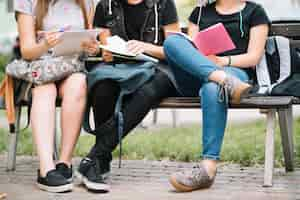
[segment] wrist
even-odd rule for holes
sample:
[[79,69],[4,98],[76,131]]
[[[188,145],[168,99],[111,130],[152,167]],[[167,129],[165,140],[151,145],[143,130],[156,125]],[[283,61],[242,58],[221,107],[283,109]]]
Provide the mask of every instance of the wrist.
[[42,43],[42,47],[43,46],[45,50],[49,50],[51,48],[49,42],[48,44],[47,40],[44,39]]
[[147,52],[152,52],[153,50],[153,45],[151,43],[143,42],[144,46],[144,51]]

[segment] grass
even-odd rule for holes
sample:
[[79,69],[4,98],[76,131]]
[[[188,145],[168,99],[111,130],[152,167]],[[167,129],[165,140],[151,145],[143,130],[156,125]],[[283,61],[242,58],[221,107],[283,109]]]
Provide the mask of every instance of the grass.
[[5,71],[5,66],[8,62],[10,58],[10,56],[6,55],[0,55],[0,81],[3,79]]
[[[130,159],[163,160],[190,161],[196,161],[200,159],[201,145],[201,141],[200,128],[196,125],[189,125],[191,126],[180,127],[175,129],[171,128],[152,128],[148,130],[138,129],[136,130],[125,139],[123,143],[123,159]],[[259,164],[263,164],[264,158],[264,143],[265,121],[256,121],[258,122],[241,125],[228,126],[226,131],[224,143],[222,151],[222,162],[238,163],[244,166],[251,166]],[[35,151],[33,147],[30,130],[26,130],[21,134],[18,149],[18,154],[33,155]],[[85,134],[80,137],[75,153],[76,156],[84,156],[88,151],[94,142],[94,137]],[[276,160],[275,164],[279,167],[283,165],[283,161],[280,137],[278,127],[276,130]],[[295,148],[298,152],[300,149],[300,144],[296,143],[300,140],[300,119],[295,119]],[[7,131],[0,129],[0,153],[4,153],[7,143]],[[300,155],[296,154],[296,165],[300,168]],[[114,153],[115,158],[118,154],[117,150]]]

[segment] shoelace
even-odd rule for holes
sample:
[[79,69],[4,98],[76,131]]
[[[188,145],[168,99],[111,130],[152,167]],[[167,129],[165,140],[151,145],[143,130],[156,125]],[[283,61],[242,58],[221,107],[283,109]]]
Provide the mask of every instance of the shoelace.
[[210,179],[208,175],[203,166],[199,165],[195,166],[194,166],[192,171],[191,172],[191,177],[190,177],[193,182],[198,185],[198,184],[202,184],[203,182],[208,181],[205,179]]
[[218,101],[221,103],[225,102],[226,105],[228,105],[229,101],[229,94],[228,89],[225,83],[221,85],[220,84],[218,95]]
[[192,171],[191,172],[191,177],[193,181],[197,183],[201,182],[202,176],[203,176],[202,173],[202,168],[199,166],[194,166]]

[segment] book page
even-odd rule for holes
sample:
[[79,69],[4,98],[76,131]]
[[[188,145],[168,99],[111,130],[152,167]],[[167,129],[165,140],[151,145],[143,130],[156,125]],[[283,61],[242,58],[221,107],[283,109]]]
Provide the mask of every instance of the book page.
[[123,39],[116,35],[107,38],[107,45],[104,45],[100,44],[99,47],[108,51],[112,52],[113,56],[120,58],[131,60],[148,61],[157,63],[159,60],[153,57],[149,56],[145,54],[139,54],[137,55],[132,53],[127,50],[127,42]]
[[112,36],[107,38],[107,45],[103,45],[99,44],[100,48],[102,48],[111,52],[117,54],[124,56],[126,56],[135,57],[136,55],[128,51],[126,46],[127,44],[127,42],[118,36]]

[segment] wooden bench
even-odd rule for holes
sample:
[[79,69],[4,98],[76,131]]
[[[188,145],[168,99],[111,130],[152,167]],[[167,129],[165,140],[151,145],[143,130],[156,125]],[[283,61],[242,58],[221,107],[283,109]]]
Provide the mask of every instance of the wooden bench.
[[[242,100],[241,104],[235,105],[229,105],[229,109],[268,109],[267,116],[265,147],[265,161],[264,186],[272,186],[272,182],[274,165],[274,148],[276,116],[276,112],[278,114],[281,137],[286,171],[294,171],[294,155],[293,132],[293,118],[292,109],[294,104],[300,104],[300,100],[296,98],[287,96],[277,97],[273,96],[271,97],[255,97],[244,99]],[[17,141],[20,130],[21,108],[26,104],[16,105],[16,127],[14,131],[9,134],[9,142],[7,166],[7,171],[15,170]],[[294,39],[294,43],[300,47],[300,23],[294,23],[276,23],[272,24],[271,35],[282,35]],[[180,97],[172,98],[173,97],[163,100],[157,108],[195,108],[199,109],[201,107],[199,98]]]

